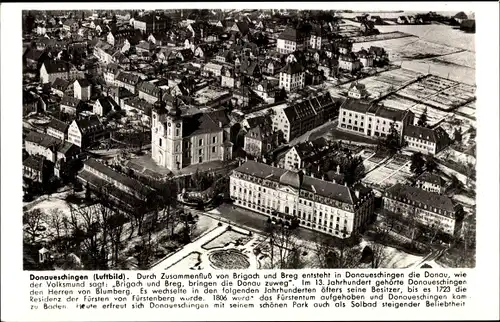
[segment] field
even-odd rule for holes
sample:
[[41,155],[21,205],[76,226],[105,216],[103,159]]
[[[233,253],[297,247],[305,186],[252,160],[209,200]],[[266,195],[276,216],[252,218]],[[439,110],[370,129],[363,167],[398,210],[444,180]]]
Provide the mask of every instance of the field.
[[375,186],[381,188],[387,188],[399,182],[404,182],[413,175],[412,174],[409,169],[410,163],[409,159],[401,155],[395,157],[388,162],[368,173],[362,181],[370,186]]
[[376,41],[362,42],[355,43],[353,47],[353,51],[359,51],[361,47],[368,48],[371,46],[383,47],[389,55],[390,61],[396,61],[429,58],[456,53],[462,51],[461,49],[451,47],[420,39],[414,36],[406,36],[408,37],[393,39]]
[[407,37],[414,37],[414,36],[401,32],[396,31],[396,32],[383,33],[375,35],[351,37],[350,40],[354,42],[365,42],[378,41],[391,39],[395,39]]
[[[414,72],[410,70],[399,68],[384,72],[383,72],[374,76],[368,77],[358,81],[359,83],[364,85],[371,98],[376,98],[387,93],[390,90],[400,87],[409,82],[414,81],[420,76],[422,76],[422,74]],[[345,91],[347,91],[351,85],[351,83],[346,84],[340,87]]]
[[[435,62],[441,63],[442,64],[457,65],[467,67],[473,69],[475,69],[476,62],[475,59],[475,53],[468,51],[463,51],[465,52],[461,52],[449,55],[444,56],[430,59],[430,61]],[[451,66],[454,67],[456,66]]]

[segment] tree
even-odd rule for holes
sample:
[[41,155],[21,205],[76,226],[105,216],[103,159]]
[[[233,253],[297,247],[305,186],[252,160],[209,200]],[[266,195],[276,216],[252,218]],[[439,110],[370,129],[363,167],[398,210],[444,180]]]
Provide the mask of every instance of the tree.
[[111,21],[113,25],[116,25],[117,21],[117,19],[116,14],[113,14],[112,19]]
[[429,156],[426,158],[425,167],[428,172],[432,172],[436,170],[437,166],[437,163],[434,157],[433,156]]
[[421,174],[423,170],[423,168],[425,164],[422,153],[418,152],[414,152],[411,158],[411,164],[410,169],[413,173],[417,174]]
[[117,214],[110,218],[108,223],[109,227],[110,240],[111,244],[112,264],[113,267],[118,268],[119,258],[119,252],[122,246],[122,237],[124,230],[124,225],[127,221],[127,218],[121,214]]
[[41,228],[46,221],[47,217],[44,212],[39,209],[35,209],[28,212],[24,212],[23,217],[23,229],[25,233],[25,239],[32,245],[36,243],[37,239],[40,235]]
[[345,269],[350,268],[356,268],[359,264],[360,259],[359,255],[359,251],[355,248],[350,246],[348,241],[345,239],[340,239],[337,248],[338,249],[337,254],[337,260],[336,267]]
[[417,123],[417,125],[422,127],[426,127],[428,126],[427,121],[428,116],[427,115],[427,107],[426,107],[423,112],[420,116],[419,119]]
[[455,143],[460,144],[462,142],[463,136],[460,128],[456,128],[454,132],[454,139]]
[[62,235],[63,223],[64,214],[61,210],[56,208],[57,209],[53,209],[50,211],[49,222],[51,227],[55,230],[57,239],[60,239]]
[[35,18],[30,11],[24,18],[23,21],[23,33],[30,33],[33,29],[35,25]]
[[336,253],[334,237],[332,236],[326,236],[322,234],[317,233],[315,240],[315,248],[314,250],[319,268],[327,269],[336,268],[337,266],[337,260],[338,258]]
[[91,196],[91,190],[89,182],[86,183],[85,198],[88,202],[89,201],[92,199]]

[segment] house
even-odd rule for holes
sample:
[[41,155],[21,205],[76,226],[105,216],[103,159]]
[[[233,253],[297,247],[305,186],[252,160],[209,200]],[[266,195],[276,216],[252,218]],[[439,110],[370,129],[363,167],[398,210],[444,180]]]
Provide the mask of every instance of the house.
[[388,61],[388,55],[384,48],[375,46],[371,46],[368,51],[369,53],[373,55],[374,59],[374,61],[380,63],[384,63]]
[[79,30],[79,26],[78,22],[72,19],[68,19],[63,22],[63,24],[62,29],[71,33],[77,32],[78,28]]
[[272,126],[270,122],[267,122],[250,129],[246,134],[244,138],[244,150],[246,153],[255,157],[259,157],[265,155],[277,146],[277,137],[276,133],[272,131]]
[[75,80],[73,84],[74,88],[74,97],[84,102],[90,100],[91,96],[91,84],[87,79],[83,78],[84,79],[79,79]]
[[143,99],[152,104],[153,104],[159,99],[161,99],[162,95],[162,90],[154,84],[150,82],[146,81],[143,82],[138,85],[138,90],[139,98]]
[[262,74],[257,60],[243,59],[242,59],[240,64],[239,69],[240,74],[250,77],[252,79],[259,79]]
[[279,160],[280,166],[288,170],[297,170],[304,169],[307,165],[312,163],[312,162],[320,160],[325,157],[325,153],[327,150],[327,143],[323,137],[313,141],[309,141],[303,142],[291,147],[283,153],[282,158]]
[[120,109],[120,108],[116,102],[114,101],[112,97],[108,96],[104,96],[96,100],[94,104],[93,105],[93,113],[99,116],[105,116],[112,111],[115,111]]
[[47,182],[50,177],[50,172],[48,164],[42,156],[35,155],[31,155],[23,161],[23,178],[30,180],[32,182],[43,184],[43,183]]
[[38,71],[43,63],[45,61],[49,58],[46,52],[41,50],[33,49],[29,49],[24,53],[23,58],[23,60],[26,67],[26,68],[36,70]]
[[374,55],[364,49],[362,49],[356,53],[363,68],[366,68],[373,67],[374,61]]
[[112,62],[112,56],[114,52],[114,49],[112,45],[108,43],[103,42],[99,40],[97,44],[94,46],[93,51],[93,55],[100,61],[106,64],[108,64]]
[[405,218],[410,216],[421,224],[432,228],[436,228],[443,233],[453,236],[462,219],[458,208],[449,197],[417,188],[398,183],[386,190],[383,196],[383,208],[388,211],[392,212]]
[[142,34],[146,34],[146,35],[159,32],[166,31],[168,26],[168,17],[154,13],[152,14],[148,14],[141,16],[135,17],[133,24],[133,28],[139,30]]
[[308,48],[309,42],[309,35],[304,28],[297,28],[289,26],[280,34],[277,40],[276,45],[276,50],[278,53],[285,54],[291,53],[297,51],[302,51]]
[[55,118],[52,118],[49,123],[46,129],[46,133],[51,136],[61,140],[64,141],[67,139],[67,133],[69,125],[69,124],[66,123]]
[[283,88],[288,92],[289,92],[304,88],[305,84],[305,74],[303,66],[299,63],[294,62],[292,63],[288,63],[280,70],[279,79],[279,88]]
[[346,40],[342,40],[337,44],[338,52],[341,55],[347,55],[351,53],[352,52],[353,44],[351,41]]
[[116,65],[118,64],[111,63],[107,65],[106,65],[103,71],[104,81],[105,79],[106,84],[113,85],[115,85],[115,80],[120,70],[120,66]]
[[38,155],[51,162],[54,163],[56,162],[57,151],[60,146],[65,142],[54,137],[44,133],[39,133],[34,131],[30,131],[24,139],[24,145],[26,152],[30,155]]
[[221,76],[223,66],[218,64],[212,63],[208,63],[204,65],[202,69],[202,74],[205,76],[211,77],[212,76],[217,77]]
[[352,83],[351,83],[350,87],[348,91],[348,96],[349,98],[358,99],[365,99],[369,97],[369,93],[368,93],[364,84],[358,83],[357,81]]
[[360,70],[362,66],[360,61],[358,57],[353,53],[352,52],[346,55],[340,55],[339,58],[339,69],[350,72],[352,73]]
[[275,102],[276,93],[278,88],[279,82],[277,81],[272,81],[268,79],[266,79],[254,86],[254,92],[260,97],[267,103],[271,104]]
[[319,61],[318,70],[323,73],[323,76],[327,78],[336,76],[338,71],[338,60],[336,59],[326,58]]
[[152,33],[148,36],[147,41],[152,43],[156,45],[157,46],[166,46],[169,40],[170,40],[168,35],[164,32],[154,32],[156,33]]
[[183,62],[191,60],[194,58],[194,54],[192,50],[190,49],[183,49],[179,51],[178,51],[176,55],[176,56],[179,60]]
[[70,81],[74,79],[79,75],[78,70],[74,66],[67,62],[59,60],[46,60],[42,65],[40,69],[40,81],[44,84],[49,83],[53,83],[57,77],[59,78]]
[[334,115],[333,110],[335,107],[335,103],[328,91],[286,107],[277,109],[273,117],[273,131],[281,131],[283,134],[283,138],[288,142],[322,124]]
[[248,23],[244,21],[236,21],[231,28],[231,32],[235,32],[242,36],[243,36],[247,35],[250,30]]
[[125,105],[125,101],[130,98],[135,96],[131,92],[126,89],[122,87],[113,87],[109,88],[106,94],[112,98],[114,102],[116,102],[120,108],[121,109],[123,110]]
[[262,72],[264,74],[270,75],[272,76],[277,72],[285,66],[279,61],[274,59],[265,59],[262,64],[262,68],[261,66]]
[[359,231],[367,224],[374,211],[374,195],[372,190],[360,185],[353,188],[307,176],[301,171],[291,171],[248,160],[230,174],[230,195],[235,205],[266,215],[273,221],[291,223],[292,220],[297,220],[300,226],[341,238],[347,238]]
[[68,129],[68,142],[72,143],[80,148],[84,148],[106,136],[108,133],[105,127],[99,120],[97,116],[93,115],[88,117],[75,120],[71,123]]
[[234,70],[233,68],[223,67],[223,68],[221,71],[221,87],[235,88],[235,75]]
[[123,45],[123,44],[126,40],[130,40],[137,37],[137,31],[132,29],[118,29],[120,30],[111,31],[107,34],[106,39],[107,42],[111,45],[117,47]]
[[399,134],[400,140],[403,143],[403,135],[405,128],[414,123],[414,114],[409,110],[392,109],[378,104],[351,98],[348,98],[340,107],[338,121],[338,128],[343,130],[352,131],[372,137],[384,137],[390,134],[392,125]]
[[235,58],[234,52],[230,50],[223,50],[221,49],[216,55],[215,60],[220,63],[232,63],[234,60],[234,56]]
[[232,159],[232,144],[230,141],[230,129],[229,120],[224,111],[218,111],[206,113],[200,113],[188,115],[183,115],[178,106],[178,98],[173,98],[166,103],[159,101],[154,105],[152,116],[152,158],[158,165],[171,170],[177,170],[193,164],[199,164],[212,161],[227,161]]
[[435,155],[449,145],[450,139],[447,134],[445,130],[439,126],[433,129],[430,128],[412,125],[407,125],[404,131],[404,139],[407,144],[407,147],[411,150],[420,152],[426,154]]
[[148,41],[141,41],[135,46],[136,54],[140,57],[149,57],[153,54],[156,47],[157,46],[153,43]]
[[83,169],[79,172],[77,177],[79,181],[85,186],[89,185],[90,188],[98,190],[106,186],[106,193],[111,202],[115,202],[117,206],[127,208],[128,210],[135,209],[139,206],[146,206],[143,201],[152,191],[152,190],[138,181],[116,171],[95,159],[91,158],[84,162]]
[[453,18],[456,22],[460,24],[464,21],[468,19],[467,15],[463,12],[460,12],[456,14]]
[[153,107],[153,104],[152,104],[145,100],[138,97],[130,97],[124,101],[123,109],[125,110],[127,114],[135,113],[136,114],[142,115],[144,120],[150,120]]
[[176,61],[175,53],[173,49],[169,48],[163,48],[160,48],[158,52],[156,54],[157,61],[163,64],[171,64]]
[[409,22],[406,16],[399,16],[397,19],[397,23],[400,24],[408,24]]
[[116,76],[115,81],[116,86],[121,87],[123,87],[130,91],[131,93],[136,94],[137,92],[137,87],[140,82],[141,81],[139,76],[134,74],[125,72],[123,71],[119,71],[118,75]]
[[57,96],[62,97],[65,95],[73,95],[73,87],[72,87],[70,82],[66,80],[60,78],[56,78],[52,84],[51,87],[52,93]]
[[437,175],[438,174],[428,172],[424,172],[417,178],[416,182],[416,186],[421,189],[427,191],[442,194],[445,192],[445,183],[441,176]]
[[317,25],[317,27],[316,25],[311,33],[310,32],[309,48],[315,49],[319,49],[318,50],[322,48],[323,42],[325,39],[326,33],[325,31],[321,25]]
[[60,111],[71,115],[75,115],[82,111],[84,107],[84,106],[83,102],[79,99],[68,95],[64,95],[60,103]]
[[126,70],[129,66],[128,65],[130,64],[130,60],[125,54],[118,50],[112,56],[112,62],[121,66],[125,66]]
[[208,58],[212,56],[213,56],[214,52],[216,47],[213,46],[207,43],[205,43],[198,45],[195,49],[193,54],[194,54],[195,57],[204,58]]

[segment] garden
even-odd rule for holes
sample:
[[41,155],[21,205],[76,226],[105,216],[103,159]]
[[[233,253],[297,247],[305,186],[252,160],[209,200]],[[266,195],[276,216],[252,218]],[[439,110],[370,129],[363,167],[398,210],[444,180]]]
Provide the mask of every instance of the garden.
[[225,250],[217,250],[210,253],[209,257],[212,267],[219,269],[245,269],[250,267],[250,263],[247,256],[243,254],[238,250],[234,249],[227,249]]

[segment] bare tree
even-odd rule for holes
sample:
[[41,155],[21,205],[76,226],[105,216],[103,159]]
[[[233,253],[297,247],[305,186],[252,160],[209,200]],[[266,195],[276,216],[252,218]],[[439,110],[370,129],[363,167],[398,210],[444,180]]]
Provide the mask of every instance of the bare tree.
[[122,237],[124,230],[124,225],[127,220],[122,214],[117,214],[110,219],[109,224],[111,246],[112,258],[112,266],[117,267],[119,260],[119,251],[122,246]]
[[39,237],[39,233],[42,226],[46,221],[46,214],[39,209],[35,209],[28,212],[23,213],[23,225],[25,234],[27,234],[26,238],[31,244],[35,244],[38,237]]
[[335,241],[333,236],[329,236],[317,233],[315,239],[315,248],[314,250],[319,268],[324,268],[328,269],[332,268],[336,268],[337,264],[337,258],[335,245]]
[[382,268],[382,264],[383,264],[387,257],[385,250],[385,246],[383,244],[377,243],[375,243],[375,242],[371,244],[372,254],[371,268]]
[[340,239],[338,245],[338,255],[336,268],[355,268],[359,265],[360,257],[359,251],[355,248],[350,246],[348,241],[344,239]]
[[55,230],[57,239],[60,239],[62,234],[61,234],[64,227],[63,221],[64,217],[64,215],[60,209],[52,209],[50,212],[49,222],[52,227]]
[[299,249],[298,240],[296,237],[296,231],[288,227],[283,223],[275,225],[274,238],[274,242],[278,249],[278,258],[279,268],[288,268],[289,258],[293,253]]

